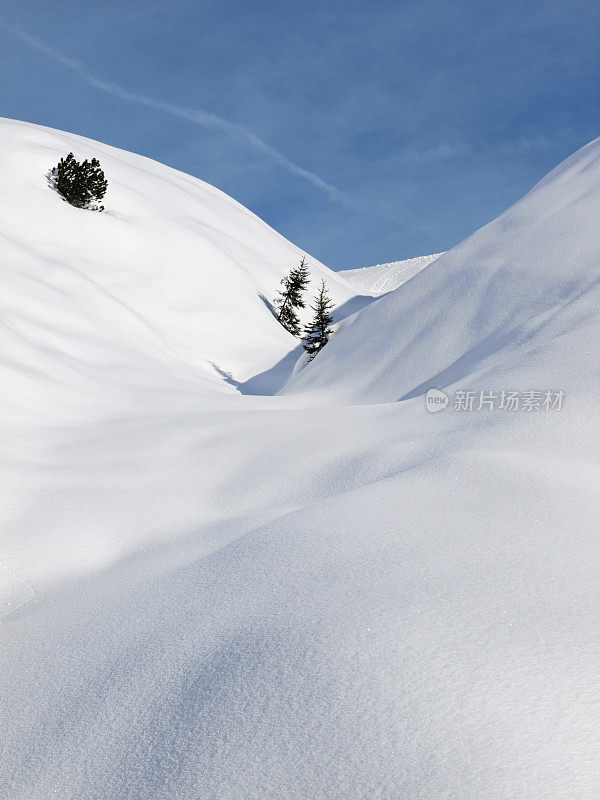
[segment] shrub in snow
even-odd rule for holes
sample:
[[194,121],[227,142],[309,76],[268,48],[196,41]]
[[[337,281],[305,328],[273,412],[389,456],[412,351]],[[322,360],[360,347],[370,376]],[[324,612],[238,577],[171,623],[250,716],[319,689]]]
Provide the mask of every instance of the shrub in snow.
[[53,184],[65,201],[78,208],[100,211],[104,210],[104,206],[97,203],[104,197],[108,184],[98,160],[92,157],[91,161],[86,160],[80,163],[75,158],[72,152],[65,158],[61,158],[60,162],[52,171]]
[[329,327],[333,322],[333,318],[329,311],[333,308],[333,303],[328,297],[324,280],[323,280],[320,288],[319,293],[315,299],[315,303],[311,307],[315,313],[312,322],[305,327],[305,334],[303,338],[305,351],[309,354],[309,361],[311,361],[316,355],[327,343],[333,330]]
[[296,309],[306,307],[302,295],[309,283],[309,274],[304,256],[299,266],[291,270],[288,276],[282,279],[284,289],[278,293],[279,297],[274,304],[278,311],[277,316],[278,321],[294,336],[300,336],[301,331],[299,318],[296,313]]

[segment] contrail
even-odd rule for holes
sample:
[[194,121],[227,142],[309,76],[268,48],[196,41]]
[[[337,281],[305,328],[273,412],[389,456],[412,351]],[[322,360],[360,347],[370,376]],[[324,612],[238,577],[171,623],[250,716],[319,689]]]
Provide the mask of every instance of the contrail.
[[0,26],[36,51],[40,52],[65,67],[76,73],[92,87],[125,101],[152,108],[164,112],[207,128],[220,130],[247,141],[257,150],[261,152],[292,174],[302,178],[328,195],[330,199],[351,207],[356,207],[356,201],[312,172],[296,164],[244,126],[235,123],[211,113],[200,110],[186,108],[134,93],[116,84],[106,82],[93,75],[84,63],[66,57],[36,37],[32,36],[19,24],[10,25],[0,18]]

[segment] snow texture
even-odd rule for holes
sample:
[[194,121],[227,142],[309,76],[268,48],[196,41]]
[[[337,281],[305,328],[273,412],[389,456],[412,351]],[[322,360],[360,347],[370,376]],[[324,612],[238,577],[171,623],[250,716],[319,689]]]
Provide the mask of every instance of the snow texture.
[[398,288],[423,269],[440,257],[443,253],[431,254],[433,255],[424,256],[373,266],[354,269],[341,270],[337,273],[362,291],[375,295],[381,295]]
[[[337,305],[337,331],[311,364],[304,365],[297,343],[277,324],[265,302],[303,253],[227,196],[204,183],[144,158],[57,131],[7,120],[0,122],[0,241],[3,397],[0,466],[3,491],[0,581],[2,651],[0,797],[12,800],[138,800],[477,799],[596,800],[600,795],[599,419],[600,142],[593,142],[565,161],[510,210],[382,298],[374,298],[308,257],[314,286],[323,276]],[[561,411],[425,411],[427,388],[446,390],[563,390]],[[71,149],[78,158],[98,156],[109,183],[103,214],[71,208],[47,186],[45,172]]]

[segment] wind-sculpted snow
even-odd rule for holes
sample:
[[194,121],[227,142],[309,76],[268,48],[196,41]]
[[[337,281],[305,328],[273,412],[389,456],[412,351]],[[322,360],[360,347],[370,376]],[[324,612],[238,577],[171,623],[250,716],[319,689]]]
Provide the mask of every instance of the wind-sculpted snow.
[[442,255],[443,253],[435,254],[367,267],[339,271],[338,274],[362,291],[377,295],[384,294],[401,286]]
[[293,378],[287,390],[293,393],[318,390],[322,402],[326,396],[347,402],[389,402],[423,395],[428,387],[445,388],[469,382],[476,388],[539,388],[593,383],[597,353],[595,321],[600,273],[596,219],[599,211],[600,145],[596,141],[576,153],[509,210],[413,277],[406,285],[377,301],[343,326],[343,333],[334,337],[310,370],[304,370]]
[[[0,155],[3,171],[0,228],[4,269],[9,271],[10,289],[27,297],[3,298],[15,320],[14,335],[32,342],[31,329],[34,325],[52,328],[45,367],[58,352],[86,359],[91,350],[102,364],[98,349],[106,349],[109,335],[115,354],[106,352],[104,360],[121,356],[126,347],[135,363],[139,357],[162,361],[212,386],[223,382],[213,363],[242,382],[286,355],[296,342],[274,319],[267,306],[280,288],[280,279],[301,260],[302,251],[287,241],[241,205],[208,184],[147,159],[81,137],[5,119],[0,129]],[[109,181],[104,213],[88,213],[65,204],[48,185],[48,170],[70,149],[78,156],[98,157]],[[310,297],[324,277],[337,304],[341,306],[358,293],[342,279],[314,259],[307,260],[311,276]],[[72,339],[82,343],[77,353]]]
[[[355,295],[347,282],[311,260],[315,278],[324,275],[338,306],[336,333],[310,365],[300,361],[284,391],[272,397],[300,354],[264,303],[301,251],[212,187],[143,158],[40,127],[7,121],[1,123],[0,254],[3,323],[2,522],[0,585],[3,689],[0,797],[12,800],[234,800],[528,798],[595,800],[600,794],[597,755],[600,746],[599,585],[600,574],[598,313],[600,148],[597,142],[582,149],[497,220],[381,299]],[[99,158],[110,183],[103,214],[70,209],[44,184],[43,171],[67,151]],[[427,413],[424,398],[430,385],[446,392],[449,405],[437,414]],[[501,392],[517,392],[523,406],[511,411],[499,408]],[[539,390],[538,410],[524,411],[527,391]],[[562,400],[543,410],[548,389]]]

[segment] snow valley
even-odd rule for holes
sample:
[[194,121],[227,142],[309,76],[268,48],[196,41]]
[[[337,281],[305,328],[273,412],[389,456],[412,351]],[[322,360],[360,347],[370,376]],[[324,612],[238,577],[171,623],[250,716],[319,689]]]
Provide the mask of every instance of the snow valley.
[[[238,203],[201,181],[144,158],[78,136],[11,120],[0,121],[0,241],[2,354],[0,602],[3,674],[1,796],[17,800],[62,800],[310,798],[597,798],[600,794],[599,503],[600,141],[590,143],[561,164],[514,206],[446,254],[337,274],[307,255],[309,301],[324,281],[334,307],[330,340],[309,363],[300,341],[276,320],[271,304],[282,280],[306,255]],[[108,182],[102,214],[63,203],[48,181],[48,170],[69,153],[99,160]],[[297,312],[304,327],[312,314],[308,303]]]

